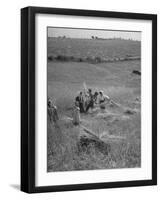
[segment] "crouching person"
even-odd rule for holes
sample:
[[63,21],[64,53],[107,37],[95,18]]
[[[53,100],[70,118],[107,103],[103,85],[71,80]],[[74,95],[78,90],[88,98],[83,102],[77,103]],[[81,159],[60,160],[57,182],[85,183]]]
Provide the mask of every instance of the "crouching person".
[[75,101],[75,103],[73,111],[73,124],[75,125],[79,125],[80,123],[80,113],[79,102],[77,101]]
[[109,96],[105,95],[104,95],[103,91],[100,91],[99,94],[99,101],[98,99],[100,107],[102,110],[105,110],[107,104],[110,103],[110,99]]

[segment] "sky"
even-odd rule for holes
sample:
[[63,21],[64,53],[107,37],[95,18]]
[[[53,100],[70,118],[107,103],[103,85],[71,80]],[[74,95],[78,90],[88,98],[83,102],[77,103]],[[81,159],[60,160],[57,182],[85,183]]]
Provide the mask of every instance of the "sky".
[[141,32],[137,32],[121,31],[103,30],[84,29],[78,29],[66,28],[48,27],[48,37],[53,37],[64,36],[72,38],[91,38],[91,36],[95,36],[103,38],[109,38],[120,37],[124,39],[130,39],[137,40],[141,41]]

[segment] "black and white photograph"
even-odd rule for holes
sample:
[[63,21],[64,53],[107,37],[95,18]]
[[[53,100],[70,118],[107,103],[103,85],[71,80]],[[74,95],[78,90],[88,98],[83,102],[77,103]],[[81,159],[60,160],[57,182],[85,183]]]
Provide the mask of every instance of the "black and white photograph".
[[157,16],[153,14],[116,12],[108,11],[35,7],[26,7],[21,10],[22,17],[21,24],[21,86],[21,112],[22,118],[21,125],[21,190],[30,193],[97,189],[123,187],[157,185],[157,179]]
[[142,140],[141,133],[141,57],[142,35],[141,31],[92,29],[67,27],[47,27],[47,87],[47,172],[57,172],[87,170],[120,169],[125,168],[141,168],[141,142]]

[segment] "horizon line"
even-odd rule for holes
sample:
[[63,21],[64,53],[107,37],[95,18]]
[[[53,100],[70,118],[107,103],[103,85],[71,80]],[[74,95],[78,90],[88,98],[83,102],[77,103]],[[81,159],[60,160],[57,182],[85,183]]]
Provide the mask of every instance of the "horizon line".
[[141,42],[141,40],[134,39],[130,38],[116,37],[102,38],[95,36],[93,36],[98,38],[92,38],[92,36],[90,37],[83,37],[85,38],[79,37],[70,37],[65,35],[63,36],[48,36],[48,38],[52,38],[67,39],[83,39],[98,40],[114,40],[118,39],[123,40],[128,40]]

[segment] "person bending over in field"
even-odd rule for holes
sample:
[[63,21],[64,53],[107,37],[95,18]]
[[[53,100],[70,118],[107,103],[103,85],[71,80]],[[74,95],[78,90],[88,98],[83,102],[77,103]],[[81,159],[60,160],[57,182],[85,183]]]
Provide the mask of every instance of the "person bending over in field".
[[57,112],[57,108],[55,104],[54,104],[50,98],[48,98],[48,105],[47,106],[49,118],[51,122],[55,122],[56,124],[57,120],[59,120],[58,113]]
[[103,91],[100,91],[99,94],[98,100],[100,107],[100,108],[104,110],[106,108],[106,104],[109,103],[110,103],[110,99],[109,96],[105,95],[104,95]]

